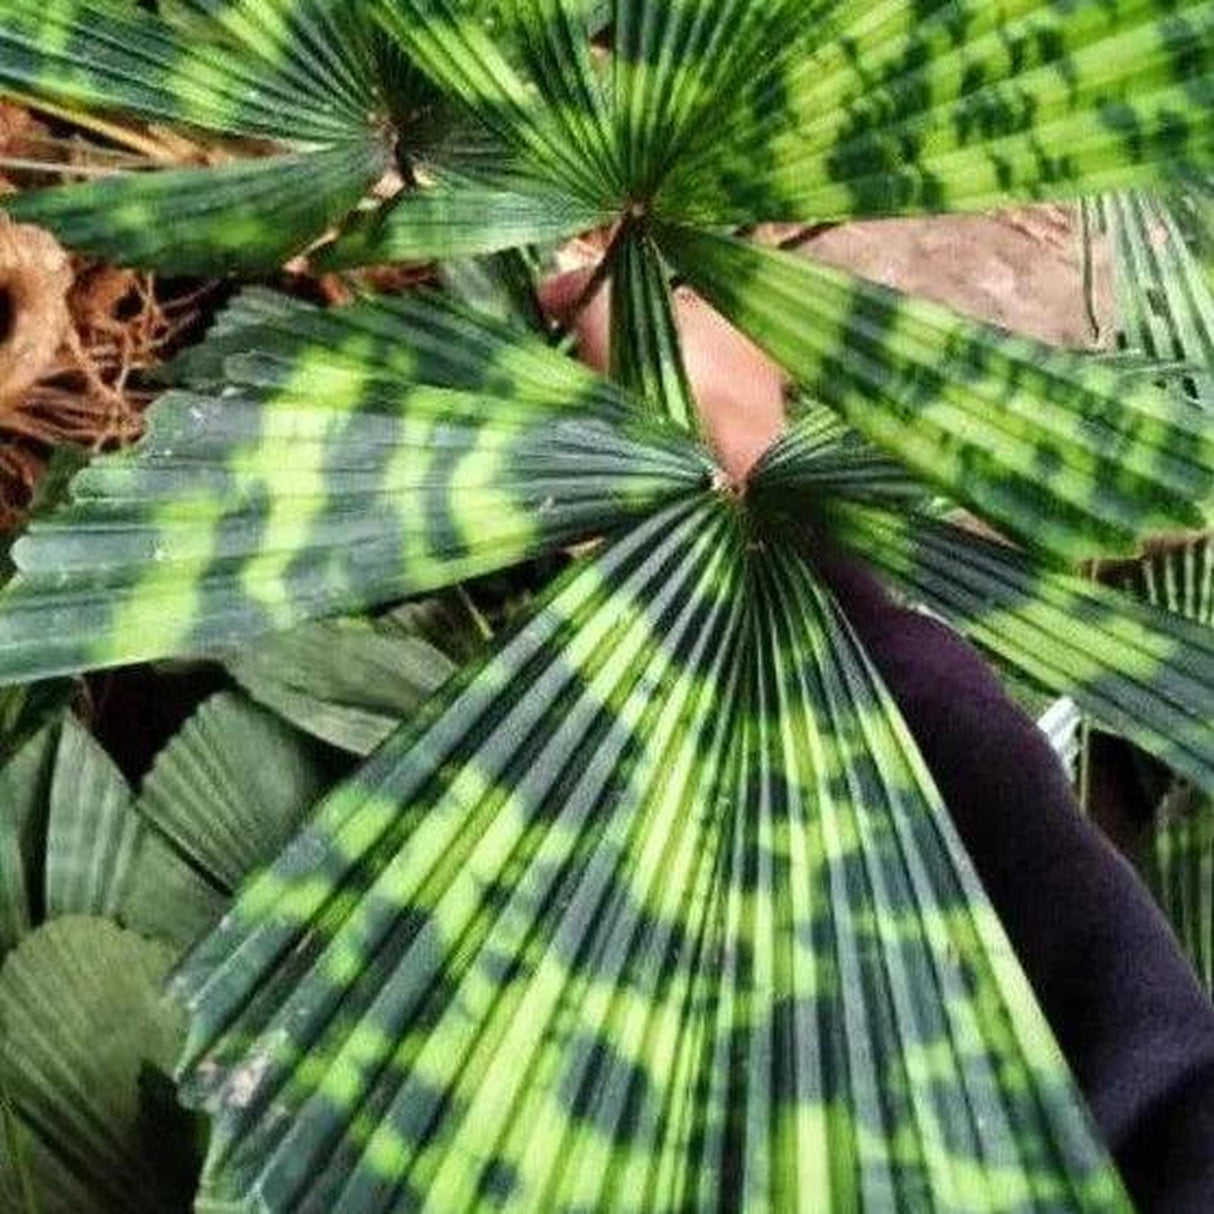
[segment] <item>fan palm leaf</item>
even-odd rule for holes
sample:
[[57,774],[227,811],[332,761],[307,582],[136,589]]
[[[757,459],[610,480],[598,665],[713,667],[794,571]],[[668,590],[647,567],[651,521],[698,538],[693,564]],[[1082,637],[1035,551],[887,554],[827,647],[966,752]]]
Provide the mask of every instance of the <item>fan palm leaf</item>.
[[[1210,663],[1183,664],[1184,626],[1156,612],[1122,615],[1064,573],[1079,558],[1132,551],[1153,532],[1207,526],[1214,492],[1210,419],[1160,389],[708,228],[985,205],[1210,172],[1214,3],[1129,0],[741,4],[732,0],[617,0],[603,63],[589,45],[585,11],[555,0],[510,0],[496,25],[450,0],[378,0],[358,8],[476,131],[449,170],[336,241],[331,262],[492,252],[588,223],[617,225],[611,243],[615,386],[519,332],[433,298],[323,312],[255,293],[243,298],[181,366],[140,449],[96,462],[13,550],[19,577],[0,602],[0,675],[11,680],[211,648],[335,612],[379,605],[582,541],[595,541],[519,626],[451,681],[344,782],[194,951],[175,981],[191,1017],[182,1091],[214,1116],[201,1209],[887,1209],[1125,1209],[1126,1198],[896,707],[803,548],[814,523],[924,587],[958,554],[956,578],[936,592],[1030,670],[1034,661],[1094,712],[1142,714],[1141,738],[1207,783],[1214,772]],[[701,446],[673,319],[672,269],[763,345],[814,402],[744,486],[731,483]],[[918,480],[946,493],[1021,545],[965,543],[920,511]],[[19,46],[45,80],[57,46],[35,16]],[[238,40],[252,6],[192,5]]]

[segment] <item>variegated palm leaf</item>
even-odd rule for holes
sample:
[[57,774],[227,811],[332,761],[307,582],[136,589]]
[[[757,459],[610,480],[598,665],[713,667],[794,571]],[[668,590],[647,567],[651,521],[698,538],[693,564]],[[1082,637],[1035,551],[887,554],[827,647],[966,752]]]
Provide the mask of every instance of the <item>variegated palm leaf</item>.
[[[605,69],[590,51],[581,14],[557,0],[511,0],[505,41],[446,0],[373,0],[376,18],[441,92],[464,106],[502,151],[490,172],[406,194],[382,220],[334,245],[330,261],[481,252],[556,233],[551,210],[621,219],[612,248],[616,389],[511,331],[431,301],[323,313],[253,296],[186,367],[141,450],[97,463],[76,483],[75,500],[16,546],[19,581],[0,608],[0,671],[15,678],[174,653],[431,588],[581,539],[608,536],[486,660],[472,666],[319,807],[313,821],[196,951],[177,980],[192,1015],[184,1089],[216,1118],[199,1207],[313,1210],[1122,1209],[1126,1200],[899,715],[830,596],[801,555],[797,502],[821,493],[822,518],[842,541],[892,520],[875,555],[890,569],[914,564],[899,547],[899,476],[853,436],[801,426],[739,497],[699,447],[669,298],[668,267],[677,269],[868,441],[1029,547],[989,604],[973,585],[987,551],[964,546],[963,604],[1029,655],[1045,634],[1051,670],[1117,711],[1148,706],[1142,737],[1212,779],[1214,739],[1196,724],[1214,689],[1210,662],[1178,672],[1173,622],[1086,607],[1049,563],[1131,549],[1151,531],[1206,525],[1214,502],[1214,432],[1189,406],[1090,361],[1049,352],[794,258],[700,229],[771,219],[819,219],[1062,194],[1211,167],[1210,3],[1120,2],[744,4],[741,0],[618,0]],[[1079,601],[1090,644],[1076,660],[1055,637]]]
[[560,581],[532,618],[324,802],[311,824],[193,955],[176,981],[192,1012],[185,1093],[215,1115],[201,1208],[455,1210],[890,1208],[902,1204],[961,1209],[1119,1208],[1123,1199],[1068,1085],[1067,1075],[898,714],[837,609],[801,557],[729,497],[711,493],[660,510]]
[[1185,239],[1173,205],[1140,191],[1103,196],[1089,210],[1095,212],[1090,222],[1104,231],[1112,244],[1119,347],[1124,354],[1141,360],[1143,372],[1166,375],[1170,383],[1189,400],[1206,409],[1214,409],[1214,285]]
[[158,15],[129,0],[83,0],[45,5],[8,0],[0,4],[0,91],[201,132],[200,151],[207,163],[127,172],[78,185],[34,191],[4,201],[9,214],[49,226],[70,245],[121,264],[151,266],[175,273],[210,274],[272,270],[345,218],[369,189],[393,166],[397,140],[407,150],[419,113],[434,108],[434,94],[382,37],[357,0],[177,0]]
[[711,460],[675,431],[641,419],[625,394],[511,328],[489,326],[438,300],[369,304],[331,313],[254,294],[229,315],[217,339],[180,367],[186,386],[165,395],[156,407],[150,433],[137,450],[98,460],[74,480],[71,503],[35,524],[13,549],[21,573],[6,592],[0,619],[0,669],[9,679],[195,652],[337,611],[352,610],[451,584],[610,530],[705,485],[711,476]]

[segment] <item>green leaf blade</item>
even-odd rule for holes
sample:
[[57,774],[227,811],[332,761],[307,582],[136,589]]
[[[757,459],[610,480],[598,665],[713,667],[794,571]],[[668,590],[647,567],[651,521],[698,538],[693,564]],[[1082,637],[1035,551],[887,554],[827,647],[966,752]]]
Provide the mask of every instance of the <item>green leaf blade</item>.
[[706,298],[778,360],[812,396],[830,406],[869,440],[993,524],[1064,560],[1135,550],[1140,540],[1156,532],[1199,528],[1214,512],[1214,427],[1202,415],[1145,384],[1132,385],[1094,362],[961,319],[947,310],[844,275],[806,259],[687,229],[662,228],[658,239],[666,256]]
[[662,511],[569,574],[492,659],[472,670],[323,804],[308,827],[186,963],[176,982],[192,1013],[184,1090],[217,1118],[202,1200],[350,1209],[385,1195],[450,1211],[481,1209],[491,1194],[522,1207],[582,1208],[616,1200],[638,1210],[788,1207],[809,1191],[832,1209],[887,1208],[894,1201],[979,1209],[1125,1209],[1124,1195],[898,714],[838,613],[803,563],[773,540],[751,545],[736,502],[708,498]]
[[[458,582],[597,535],[702,488],[711,475],[711,463],[693,444],[664,428],[639,426],[630,406],[539,343],[474,322],[472,329],[523,369],[538,368],[536,394],[558,404],[450,389],[396,376],[376,355],[403,369],[425,364],[426,320],[445,322],[449,312],[420,305],[423,326],[413,330],[406,310],[367,304],[327,318],[345,332],[345,356],[291,330],[281,351],[270,332],[260,354],[246,331],[234,339],[246,352],[219,359],[231,386],[218,395],[171,392],[156,407],[150,434],[134,452],[98,460],[73,482],[73,501],[33,526],[13,549],[21,574],[0,603],[0,675],[11,680],[202,650],[320,616],[358,610]],[[564,391],[567,383],[581,385],[600,403],[583,405]],[[452,354],[459,368],[467,365],[465,351]],[[301,308],[306,332],[314,313]]]
[[[599,136],[588,144],[578,124],[588,119],[588,128],[597,128],[597,121],[586,113],[574,114],[565,109],[566,63],[540,48],[536,51],[553,68],[553,74],[538,83],[538,97],[514,68],[477,15],[448,0],[375,0],[375,16],[414,62],[445,94],[459,99],[474,119],[499,139],[509,154],[495,172],[553,187],[595,209],[614,202],[613,180],[604,174]],[[516,14],[511,14],[508,35],[516,39],[521,32]]]
[[324,789],[327,780],[316,755],[293,729],[241,696],[221,692],[204,703],[160,755],[145,782],[136,808],[139,815],[227,893],[233,892],[245,876],[271,860]]
[[63,716],[51,783],[46,847],[45,908],[48,917],[71,915],[115,916],[126,884],[135,847],[138,825],[132,811],[130,790],[115,764],[79,721],[70,713]]
[[1124,193],[1100,199],[1100,214],[1113,245],[1116,296],[1121,338],[1128,353],[1144,356],[1156,364],[1175,365],[1178,389],[1202,408],[1214,408],[1214,291],[1200,263],[1187,246],[1169,206],[1143,193]]

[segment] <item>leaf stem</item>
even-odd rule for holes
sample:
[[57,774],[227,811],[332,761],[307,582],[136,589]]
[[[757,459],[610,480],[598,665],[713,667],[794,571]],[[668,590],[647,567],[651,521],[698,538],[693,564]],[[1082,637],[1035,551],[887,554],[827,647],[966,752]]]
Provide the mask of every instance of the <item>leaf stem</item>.
[[557,324],[549,338],[549,344],[559,348],[575,330],[578,322],[586,310],[595,299],[613,271],[618,254],[623,244],[623,239],[629,227],[629,223],[625,221],[619,224],[600,260],[568,314]]
[[138,152],[160,163],[174,163],[178,159],[157,140],[70,106],[61,106],[40,97],[32,97],[6,88],[5,96],[29,108],[66,121],[127,148]]

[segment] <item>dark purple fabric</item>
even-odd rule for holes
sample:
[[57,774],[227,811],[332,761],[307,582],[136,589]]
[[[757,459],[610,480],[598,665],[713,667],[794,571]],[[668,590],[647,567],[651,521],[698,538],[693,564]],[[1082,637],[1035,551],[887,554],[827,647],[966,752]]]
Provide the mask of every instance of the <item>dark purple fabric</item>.
[[949,629],[922,614],[894,606],[869,575],[850,563],[818,556],[820,566],[903,712],[1067,1059],[1140,1210],[1179,1214],[1214,1212],[1214,1007],[1198,985],[1166,921],[1128,863],[1079,812],[1060,764],[1042,733],[1009,699],[984,661]]

